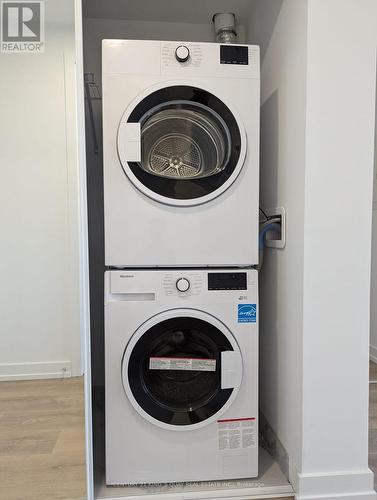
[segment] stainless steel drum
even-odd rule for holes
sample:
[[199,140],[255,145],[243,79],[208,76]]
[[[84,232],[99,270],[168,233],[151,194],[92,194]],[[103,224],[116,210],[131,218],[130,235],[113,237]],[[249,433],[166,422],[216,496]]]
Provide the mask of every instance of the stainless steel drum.
[[227,126],[222,118],[216,113],[206,106],[188,101],[176,101],[165,103],[149,111],[141,120],[141,131],[142,159],[139,165],[143,170],[156,176],[168,178],[190,179],[207,177],[218,173],[225,169],[230,153],[230,134]]

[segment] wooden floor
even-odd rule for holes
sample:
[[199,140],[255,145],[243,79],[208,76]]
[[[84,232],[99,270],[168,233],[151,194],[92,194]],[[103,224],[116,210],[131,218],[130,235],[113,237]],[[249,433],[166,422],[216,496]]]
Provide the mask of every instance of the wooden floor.
[[84,447],[84,427],[83,382],[82,378],[71,379],[5,382],[0,382],[0,500],[52,500],[56,499],[75,500],[86,499]]
[[[83,378],[72,379],[4,382],[0,382],[0,500],[82,500],[86,498],[85,487],[84,427]],[[377,383],[370,383],[369,439],[369,460],[370,466],[377,476]],[[370,379],[377,381],[377,364],[370,363]]]
[[[84,412],[83,381],[81,377],[61,380],[47,380],[0,382],[0,500],[86,500],[86,493],[84,438]],[[293,500],[292,496],[283,500]]]
[[370,381],[376,381],[377,383],[377,364],[373,362],[370,362],[370,371],[369,369],[370,377]]

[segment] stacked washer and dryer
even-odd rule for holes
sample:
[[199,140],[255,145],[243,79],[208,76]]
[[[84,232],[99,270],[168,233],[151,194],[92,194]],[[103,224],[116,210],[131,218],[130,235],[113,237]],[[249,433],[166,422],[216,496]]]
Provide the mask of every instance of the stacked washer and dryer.
[[103,44],[103,102],[105,227],[105,377],[106,421],[106,483],[111,485],[215,480],[254,477],[258,474],[258,277],[254,266],[258,265],[259,123],[260,84],[259,48],[255,46],[208,43],[106,40]]

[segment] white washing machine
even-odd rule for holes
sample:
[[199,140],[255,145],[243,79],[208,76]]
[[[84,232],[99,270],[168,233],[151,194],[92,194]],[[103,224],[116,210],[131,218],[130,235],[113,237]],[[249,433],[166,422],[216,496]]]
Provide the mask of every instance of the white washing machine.
[[104,40],[102,62],[105,225],[105,260],[107,266],[134,267],[245,266],[258,264],[259,130],[260,83],[259,46],[207,43],[113,40]]
[[257,272],[253,270],[186,270],[158,270],[112,271],[106,272],[105,321],[106,445],[106,482],[110,485],[175,482],[255,477],[258,473],[258,363]]

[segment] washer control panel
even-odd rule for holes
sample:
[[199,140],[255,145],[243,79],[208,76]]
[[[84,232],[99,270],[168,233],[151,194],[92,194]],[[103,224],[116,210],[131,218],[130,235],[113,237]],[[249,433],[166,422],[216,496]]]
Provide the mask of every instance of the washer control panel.
[[249,300],[257,290],[258,274],[255,269],[189,269],[142,270],[125,269],[121,270],[113,270],[106,272],[107,301],[119,300],[137,302],[151,302],[168,304],[172,307],[177,304],[187,303],[189,307],[200,304],[206,304],[208,300],[212,303],[230,304],[241,303]]
[[173,295],[186,297],[187,296],[198,295],[201,293],[203,285],[203,274],[199,272],[191,271],[182,271],[181,273],[173,272],[166,272],[163,277],[162,283],[162,287],[164,294],[169,296]]
[[212,292],[221,292],[244,291],[248,291],[248,273],[245,271],[219,271],[221,270],[202,272],[185,270],[181,272],[173,271],[164,273],[162,283],[162,289],[165,295],[170,296],[177,296],[186,297],[194,295],[199,295],[203,292],[207,291]]
[[187,278],[183,277],[180,278],[176,280],[176,287],[178,291],[183,292],[185,292],[189,290],[190,286],[190,282]]
[[221,290],[219,291],[232,290],[247,290],[247,272],[208,272],[208,291],[214,291]]

